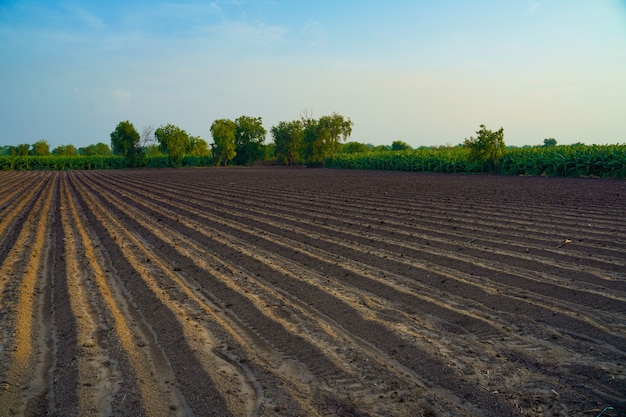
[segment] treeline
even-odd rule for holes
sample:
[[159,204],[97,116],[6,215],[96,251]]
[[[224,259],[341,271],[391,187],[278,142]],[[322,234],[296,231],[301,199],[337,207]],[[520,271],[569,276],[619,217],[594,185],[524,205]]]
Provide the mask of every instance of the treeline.
[[140,167],[156,168],[171,167],[268,164],[297,165],[351,169],[368,169],[452,173],[494,173],[506,175],[542,175],[549,176],[626,178],[626,145],[589,145],[580,144],[560,146],[554,138],[545,139],[543,145],[518,148],[505,146],[503,129],[492,131],[481,125],[476,135],[455,146],[413,148],[399,139],[390,145],[375,146],[347,140],[351,136],[353,123],[348,118],[336,113],[316,119],[306,115],[297,120],[281,122],[270,128],[271,142],[266,144],[267,133],[260,117],[242,116],[234,120],[222,119],[214,121],[210,128],[213,142],[209,144],[202,137],[189,135],[185,130],[171,124],[163,125],[158,128],[146,127],[140,134],[129,121],[120,122],[110,135],[111,147],[103,142],[77,149],[72,145],[63,145],[51,150],[45,139],[34,143],[0,147],[0,170],[114,169]]
[[176,167],[199,164],[206,165],[248,165],[268,161],[289,164],[323,165],[327,159],[342,150],[341,141],[346,141],[351,134],[353,122],[336,112],[318,119],[307,116],[293,122],[282,122],[271,128],[273,142],[266,144],[267,130],[263,127],[261,117],[241,116],[235,120],[221,119],[214,121],[210,128],[213,143],[209,144],[199,136],[190,135],[183,129],[172,124],[163,125],[155,129],[151,126],[144,128],[141,135],[130,121],[121,121],[110,135],[110,146],[102,142],[79,149],[72,145],[63,145],[51,150],[47,140],[40,140],[34,143],[0,147],[0,169],[57,169],[61,166],[70,169],[104,168],[166,166]]

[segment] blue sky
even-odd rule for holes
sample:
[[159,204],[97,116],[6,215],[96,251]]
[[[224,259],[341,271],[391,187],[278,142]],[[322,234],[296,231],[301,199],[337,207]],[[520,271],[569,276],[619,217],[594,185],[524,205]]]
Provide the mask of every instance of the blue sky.
[[503,126],[507,145],[543,144],[543,138],[554,137],[560,143],[626,143],[626,1],[594,0],[533,1],[525,0],[358,1],[234,0],[164,2],[160,1],[14,1],[0,0],[0,145],[31,143],[44,138],[54,147],[70,143],[80,147],[99,142],[110,143],[110,135],[119,121],[130,120],[141,133],[145,126],[172,123],[212,143],[209,127],[216,118],[234,119],[242,115],[261,117],[267,130],[280,121],[297,120],[304,111],[317,117],[337,111],[354,121],[352,140],[379,145],[402,140],[415,147],[461,143],[483,124],[495,130]]

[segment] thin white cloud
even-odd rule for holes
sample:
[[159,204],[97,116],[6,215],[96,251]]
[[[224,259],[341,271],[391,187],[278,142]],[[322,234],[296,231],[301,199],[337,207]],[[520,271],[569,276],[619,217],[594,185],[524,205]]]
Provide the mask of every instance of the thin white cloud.
[[67,9],[71,15],[87,27],[91,29],[98,30],[103,30],[106,26],[103,20],[99,17],[82,7],[67,7]]
[[204,26],[203,31],[213,36],[223,39],[227,42],[241,43],[251,45],[265,47],[271,47],[284,41],[284,39],[288,31],[287,27],[276,25],[268,25],[262,22],[230,21],[226,21],[218,25]]
[[537,1],[531,1],[530,4],[530,10],[529,10],[531,14],[536,13],[541,5],[541,3]]
[[128,91],[121,89],[115,89],[112,94],[115,99],[119,100],[126,101],[131,99],[131,93]]

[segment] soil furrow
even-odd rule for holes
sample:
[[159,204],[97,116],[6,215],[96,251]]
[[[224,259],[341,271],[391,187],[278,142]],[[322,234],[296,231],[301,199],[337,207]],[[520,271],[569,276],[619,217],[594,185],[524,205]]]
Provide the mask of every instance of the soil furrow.
[[[234,270],[233,274],[226,275],[220,279],[236,291],[236,286],[241,286],[245,293],[255,292],[251,299],[259,299],[258,293],[262,291],[270,297],[259,300],[254,304],[261,310],[266,310],[265,315],[270,309],[264,307],[280,306],[278,314],[268,313],[271,318],[282,323],[288,328],[292,328],[294,333],[301,333],[303,321],[315,321],[319,323],[316,327],[335,339],[340,338],[332,348],[321,342],[318,335],[306,338],[309,342],[319,346],[328,356],[336,357],[334,350],[338,350],[345,344],[347,338],[353,347],[358,347],[369,356],[371,361],[381,361],[381,367],[395,369],[396,374],[395,378],[404,380],[404,374],[411,374],[413,378],[409,385],[417,383],[423,387],[418,376],[395,360],[356,337],[352,337],[333,321],[302,302],[295,303],[292,294],[286,293],[282,295],[282,290],[269,285],[256,274],[249,273],[245,274],[241,269],[241,259],[234,263],[229,263],[215,258],[210,262],[220,264],[224,270]],[[272,268],[298,281],[298,276],[291,271],[297,270],[296,265],[291,263],[284,266],[286,260],[280,260],[271,253],[265,252],[256,247],[244,250],[245,243],[241,241],[230,243],[232,237],[221,238],[218,230],[205,230],[200,232],[235,251],[240,252],[258,261],[270,264]],[[195,261],[192,255],[188,255],[185,264],[193,262],[198,266],[203,267],[204,263],[198,259],[205,260],[213,256],[205,250],[206,244],[197,245],[187,241],[181,236],[192,236],[191,230],[202,229],[205,225],[193,224],[187,224],[189,230],[184,234],[177,235],[176,229],[170,227],[161,220],[160,227],[167,231],[167,235],[173,236],[170,246],[175,247],[179,253],[188,253],[187,249],[183,250],[182,247],[191,248],[198,255]],[[279,316],[288,313],[290,321],[294,320],[293,314],[299,314],[295,328]],[[149,220],[149,208],[143,204],[141,211],[131,214],[135,218],[141,218],[143,212]],[[172,221],[175,214],[170,214],[161,206],[158,214],[162,217],[169,217]],[[222,275],[215,271],[216,266],[204,267],[204,270],[213,275]],[[124,211],[129,212],[134,210],[129,206],[125,206]],[[309,270],[304,273],[310,275],[315,272]],[[270,332],[274,338],[278,336],[275,332]],[[337,363],[345,368],[348,364]],[[358,386],[365,381],[356,381]],[[250,281],[254,281],[255,285],[250,285]],[[331,333],[327,333],[329,329],[334,329]],[[231,285],[227,281],[234,281]],[[229,259],[233,256],[224,256]],[[161,239],[168,240],[166,236]],[[131,195],[127,198],[134,199]],[[117,204],[122,204],[118,199]]]
[[[296,226],[309,225],[310,229],[314,231],[320,229],[327,231],[331,230],[354,235],[367,236],[374,236],[386,242],[411,241],[413,245],[423,241],[428,243],[432,250],[444,250],[450,252],[457,252],[463,249],[470,253],[470,257],[484,257],[493,258],[498,255],[506,265],[510,265],[514,263],[526,270],[541,271],[546,278],[560,273],[570,275],[572,271],[562,264],[567,260],[562,253],[560,257],[561,262],[557,265],[549,255],[539,257],[533,247],[533,256],[521,252],[529,251],[530,246],[516,246],[514,251],[502,249],[512,247],[497,241],[478,242],[474,239],[461,241],[457,236],[428,230],[428,234],[416,233],[415,227],[404,232],[403,225],[385,220],[385,226],[378,225],[372,220],[347,224],[344,218],[324,216],[325,223],[321,225],[310,215],[305,211],[301,211],[297,217],[293,215],[293,210],[277,214],[277,210],[267,211],[251,208],[248,200],[246,206],[226,205],[220,201],[220,210],[247,214],[249,218],[273,219],[279,223],[290,223]],[[622,271],[625,266],[621,255],[626,255],[626,251],[622,250],[620,257],[614,257],[601,264],[595,260],[575,259],[582,263],[597,263],[597,268],[586,266],[584,283],[596,282],[600,285],[612,287],[611,277],[603,277],[606,271],[613,267],[617,271]],[[478,246],[485,246],[484,250],[477,250]],[[577,268],[577,274],[580,278],[581,271]],[[607,263],[615,264],[609,268]],[[545,248],[537,248],[543,251]],[[549,275],[544,274],[549,271]]]
[[[626,262],[626,187],[623,181],[477,176],[253,167],[44,173],[0,173],[0,415],[63,415],[386,416],[390,415],[441,416],[594,416],[611,406],[605,417],[626,415],[626,324]],[[23,366],[18,366],[17,350],[28,351]]]
[[[275,207],[270,211],[264,211],[260,202],[255,204],[254,200],[246,199],[245,206],[226,202],[234,198],[204,197],[198,199],[203,204],[218,205],[222,211],[252,214],[265,218],[272,218],[279,222],[289,221],[296,225],[302,225],[306,219],[313,230],[321,227],[327,230],[337,230],[355,233],[355,227],[359,227],[365,232],[384,240],[393,239],[397,240],[426,241],[433,248],[449,250],[456,252],[460,250],[472,251],[472,257],[489,257],[500,256],[503,262],[508,265],[514,263],[526,269],[541,271],[545,278],[548,268],[551,275],[562,273],[570,276],[573,271],[562,264],[573,258],[578,264],[585,263],[584,282],[596,282],[602,286],[621,288],[620,284],[606,281],[614,280],[614,276],[625,267],[623,259],[626,253],[622,247],[619,253],[612,252],[613,257],[602,260],[596,255],[591,259],[561,251],[558,264],[553,261],[554,250],[547,249],[549,252],[542,256],[546,251],[546,241],[540,245],[512,245],[505,241],[479,241],[475,236],[470,239],[454,234],[440,232],[450,228],[449,224],[439,225],[439,229],[407,228],[403,222],[397,223],[386,218],[385,220],[363,217],[346,221],[347,213],[342,213],[341,217],[324,214],[324,224],[320,225],[315,215],[310,214],[310,209],[300,210],[298,218],[293,216],[294,206],[288,209]],[[166,189],[170,195],[183,194],[178,190],[186,188],[182,186],[177,189]],[[612,268],[617,272],[607,275],[605,271]],[[580,278],[581,272],[578,267],[575,274]],[[556,241],[551,241],[550,245],[556,246]],[[606,263],[615,265],[610,268]],[[533,255],[527,254],[532,249]]]
[[[244,341],[241,336],[241,328],[246,326],[239,323],[233,322],[233,320],[240,320],[236,317],[226,317],[219,313],[221,308],[216,305],[209,302],[205,298],[208,292],[204,294],[197,294],[193,291],[201,284],[195,283],[191,285],[183,282],[182,277],[170,275],[170,278],[172,282],[173,286],[166,283],[162,286],[170,290],[176,287],[185,295],[181,298],[187,298],[193,301],[199,306],[202,311],[199,315],[200,318],[203,314],[208,314],[214,319],[218,321],[220,325],[229,330],[236,329],[240,329],[238,333],[231,333],[236,342],[249,346],[247,355],[239,359],[232,360],[232,342],[229,344],[222,340],[225,350],[221,352],[221,356],[230,360],[234,363],[241,361],[241,363],[246,363],[259,354],[258,349],[263,347],[266,342],[262,342],[258,333],[253,334],[247,333],[247,337],[253,339],[252,343]],[[241,375],[244,385],[249,384],[254,385],[245,389],[245,390],[252,393],[259,389],[257,381],[245,381],[250,378],[244,365]],[[149,232],[159,234],[159,229],[153,228],[145,222],[142,227],[150,228],[141,234],[143,240]],[[266,347],[265,350],[269,352],[268,362],[276,366],[275,353]],[[164,243],[155,245],[161,247],[160,251],[150,254],[152,259],[159,259],[159,255],[164,251]],[[91,188],[92,193],[99,195],[103,199],[111,198],[104,195],[102,190],[95,188]],[[115,205],[108,205],[109,210],[117,211]],[[216,340],[213,344],[216,352],[219,344]],[[126,209],[117,212],[124,217]],[[222,304],[218,297],[213,297],[217,303]],[[198,316],[198,314],[188,314],[189,317]],[[175,270],[180,271],[180,267],[171,267]],[[252,398],[253,405],[257,403],[256,399]],[[133,230],[138,230],[138,226],[134,225]],[[166,239],[168,238],[161,235],[159,238]],[[237,372],[236,370],[231,369],[230,373]],[[211,288],[211,291],[216,292],[216,288]],[[173,245],[178,245],[174,239]],[[252,408],[258,408],[257,404]],[[221,368],[225,367],[222,363]],[[253,409],[250,413],[254,413]]]
[[[141,310],[143,319],[154,333],[156,346],[146,335],[137,334],[130,329],[129,321],[116,306],[113,294],[103,294],[114,311],[119,336],[130,357],[139,378],[146,385],[142,385],[142,405],[148,408],[147,415],[184,413],[187,406],[197,415],[231,415],[228,407],[205,368],[192,351],[201,343],[211,343],[211,339],[205,340],[200,334],[195,338],[196,346],[186,344],[185,340],[194,340],[189,334],[193,325],[188,314],[173,294],[165,294],[157,283],[157,276],[172,275],[169,269],[163,267],[151,251],[142,251],[144,243],[120,226],[119,220],[106,211],[101,203],[73,178],[72,184],[76,189],[81,204],[89,208],[86,216],[93,217],[92,223],[99,236],[108,234],[115,243],[104,246],[111,255],[111,261],[125,287]],[[161,349],[172,371],[159,369],[155,363]],[[204,380],[203,386],[194,385],[184,378],[180,378],[181,373],[193,380]],[[178,389],[184,397],[186,404],[179,398]],[[176,382],[172,385],[171,377],[176,378]],[[162,305],[168,308],[157,308]]]
[[[160,209],[160,213],[162,213],[162,218],[165,209],[165,205],[168,204],[164,201],[161,201]],[[186,234],[191,234],[193,229],[197,227],[202,227],[203,225],[191,225],[189,226],[190,230]],[[306,299],[306,296],[303,295],[303,293],[299,293],[299,294],[292,291],[291,295],[296,295],[302,299]],[[259,275],[272,275],[273,278],[276,278],[276,274],[271,274],[273,273],[269,272],[265,274],[261,272]],[[340,307],[338,309],[345,315],[348,311],[344,308]],[[379,324],[368,323],[367,325],[362,325],[365,327],[369,327],[376,326]],[[327,301],[323,304],[328,305],[337,304],[336,302],[328,301]],[[311,292],[311,288],[304,288],[304,293],[309,293]],[[351,322],[360,321],[358,320],[357,320],[356,316],[352,315]],[[260,268],[265,265],[259,265],[254,268],[258,271],[260,271]],[[422,357],[427,356],[422,353],[414,356],[420,356]],[[145,211],[147,208],[145,204],[143,205],[144,209]],[[357,336],[359,337],[363,337],[363,333]],[[205,242],[206,245],[210,244],[210,242]],[[238,262],[242,262],[242,259],[239,259]],[[145,201],[145,198],[142,198],[142,201]],[[321,294],[317,297],[323,297]],[[241,241],[237,245],[241,245]],[[157,216],[156,212],[154,215]],[[232,256],[228,256],[229,258]],[[463,321],[467,321],[466,319]],[[361,321],[363,321],[362,318]],[[442,383],[441,380],[440,383]],[[290,280],[289,278],[288,281]],[[325,292],[324,295],[325,297]]]
[[[523,281],[529,282],[526,287],[531,293],[538,292],[543,304],[551,292],[549,285],[531,275],[511,275],[511,271],[515,269],[509,265],[492,262],[488,265],[481,264],[473,257],[471,264],[467,263],[467,258],[450,251],[442,255],[441,251],[435,251],[423,247],[419,249],[420,256],[412,254],[415,250],[415,244],[410,245],[390,239],[385,240],[374,235],[364,231],[360,233],[348,231],[342,233],[349,235],[347,239],[334,239],[331,244],[343,246],[346,251],[345,242],[359,242],[359,249],[352,249],[351,258],[355,258],[354,251],[359,250],[370,259],[372,255],[381,256],[387,259],[393,259],[399,253],[405,257],[398,262],[406,263],[407,259],[416,258],[422,261],[426,258],[432,263],[445,265],[449,267],[455,263],[460,266],[454,267],[459,271],[471,271],[474,276],[485,277],[494,276],[493,273],[487,272],[494,269],[497,274],[496,283],[507,285],[508,282],[514,282],[517,288]],[[263,221],[251,215],[238,211],[236,216],[226,209],[212,207],[210,210],[222,218],[233,219],[229,226],[237,228],[237,224],[243,222],[242,218],[252,219],[255,226],[263,227],[265,232],[272,231],[269,227],[274,226],[274,233],[284,234],[280,227],[270,221],[271,216],[266,215]],[[329,234],[320,235],[316,232],[302,231],[300,227],[293,226],[288,232],[300,232],[301,239],[296,236],[296,240],[305,245],[310,245],[312,241],[317,240],[320,246],[329,244]],[[593,294],[587,293],[586,297],[579,297],[585,292],[580,292],[580,289],[571,289],[571,293],[576,295],[575,302],[588,307],[595,307],[600,306],[604,309],[609,307],[608,300],[605,293],[601,299],[593,299]],[[515,309],[518,314],[522,311],[532,308],[535,315],[538,307],[527,306],[520,309],[520,303],[523,305],[528,303],[528,293],[519,298]],[[578,326],[584,325],[577,319],[573,317],[566,321],[555,319],[558,323],[557,328],[563,326],[571,328],[574,322]],[[603,331],[592,331],[601,340],[614,339],[607,336],[600,336],[603,332],[608,335],[606,327]],[[624,302],[616,300],[619,304],[613,303],[619,311],[623,311]],[[555,309],[562,309],[561,299],[555,299]],[[194,203],[190,206],[200,210],[208,210],[209,208],[200,206]],[[329,271],[333,269],[332,261],[327,261],[326,270]],[[328,229],[324,226],[318,226],[312,225],[311,230]],[[561,295],[565,289],[561,285],[552,292],[559,290]],[[393,251],[387,250],[390,245],[400,249]],[[591,321],[594,326],[604,327],[601,323]],[[378,240],[379,246],[371,246],[374,240]],[[576,307],[570,316],[578,313]],[[548,318],[551,314],[540,314]],[[180,210],[186,210],[186,207],[179,207]],[[342,248],[332,251],[338,253]],[[239,228],[244,234],[246,230]],[[160,202],[164,204],[169,204],[165,201]],[[342,271],[336,273],[341,276]],[[258,235],[264,235],[261,231]],[[332,259],[332,256],[326,258]]]
[[[433,240],[443,240],[464,246],[469,241],[473,241],[475,247],[482,243],[496,250],[501,247],[514,248],[515,256],[526,257],[525,252],[532,250],[534,256],[545,251],[560,253],[561,257],[580,256],[571,251],[584,251],[584,247],[591,246],[596,250],[593,259],[578,259],[579,261],[598,265],[603,268],[604,262],[613,263],[618,267],[622,268],[626,265],[623,260],[624,251],[622,245],[610,251],[606,248],[607,243],[605,239],[597,239],[595,244],[591,242],[593,238],[586,234],[571,233],[568,237],[576,236],[575,241],[580,243],[567,246],[567,252],[558,248],[563,242],[553,234],[548,234],[545,227],[538,228],[536,223],[532,229],[527,229],[523,234],[512,228],[506,228],[507,220],[498,215],[491,223],[480,219],[494,217],[487,213],[473,213],[468,221],[462,222],[456,217],[442,216],[438,213],[437,221],[430,221],[420,213],[419,224],[407,226],[407,215],[415,216],[410,210],[404,209],[394,216],[389,208],[385,208],[383,217],[373,211],[356,215],[350,206],[341,206],[341,202],[323,203],[316,202],[299,205],[292,204],[292,200],[281,206],[272,206],[272,200],[267,198],[268,192],[263,193],[254,198],[249,195],[244,204],[233,195],[232,191],[229,193],[212,191],[210,196],[202,195],[199,201],[210,203],[231,204],[239,204],[237,211],[242,210],[250,212],[264,211],[265,207],[272,207],[270,213],[279,218],[288,217],[294,212],[298,212],[310,220],[324,221],[340,229],[351,228],[356,225],[365,226],[382,234],[397,233]],[[167,189],[172,194],[181,193],[187,187],[179,187]],[[597,251],[607,251],[607,256],[605,260],[598,256]],[[549,253],[547,258],[553,257],[553,253]],[[546,236],[541,240],[537,239],[541,236]],[[534,239],[529,241],[529,235]],[[520,240],[526,244],[521,245]]]
[[[123,381],[132,381],[135,385],[142,376],[141,371],[135,374],[132,363],[133,348],[128,350],[129,341],[119,335],[127,332],[129,317],[118,317],[122,309],[113,303],[112,291],[106,281],[106,273],[95,252],[96,238],[85,229],[84,222],[67,182],[67,176],[63,176],[62,180],[64,205],[61,209],[65,240],[66,280],[70,299],[69,304],[75,318],[75,345],[69,347],[76,352],[69,366],[75,369],[79,402],[77,415],[108,415],[112,413],[116,403],[125,397],[131,402],[138,402],[140,397],[135,389],[129,389],[129,384]],[[118,355],[110,355],[112,345],[117,347]],[[141,414],[140,408],[135,411]]]
[[0,269],[3,285],[8,276],[13,276],[12,281],[8,283],[8,291],[12,295],[2,294],[3,351],[9,353],[2,358],[1,364],[3,385],[0,390],[0,413],[10,415],[23,415],[31,412],[34,399],[44,396],[47,389],[45,382],[45,364],[47,344],[45,337],[48,331],[44,326],[45,322],[43,307],[46,303],[44,298],[46,294],[48,258],[49,246],[45,245],[48,239],[50,225],[54,207],[53,200],[57,184],[49,174],[41,199],[37,200],[23,230],[14,246]]
[[[0,259],[6,259],[10,249],[17,245],[16,241],[20,233],[19,227],[29,223],[22,221],[23,218],[28,216],[36,202],[40,199],[40,196],[43,191],[48,180],[48,177],[41,176],[38,181],[26,184],[31,188],[21,190],[19,199],[17,197],[4,211],[0,219]],[[19,187],[16,191],[20,191]]]
[[[289,338],[295,336],[298,332],[296,331],[292,334],[275,326],[271,321],[278,322],[288,329],[293,327],[279,316],[273,315],[266,307],[268,301],[272,303],[275,301],[262,300],[255,295],[249,294],[247,290],[238,294],[243,297],[239,297],[231,291],[239,292],[237,288],[228,283],[232,278],[208,267],[204,270],[220,280],[208,286],[214,297],[220,299],[229,299],[231,305],[228,309],[233,311],[249,325],[253,325],[257,329],[263,329],[266,334],[271,335],[273,339],[280,341],[276,347],[282,350],[284,357],[281,363],[276,363],[276,360],[270,360],[275,368],[280,368],[280,372],[286,373],[288,378],[309,379],[305,371],[293,369],[289,359],[305,352],[311,352],[304,356],[306,365],[319,376],[326,375],[325,378],[330,385],[333,380],[343,380],[346,384],[350,378],[356,378],[351,384],[362,384],[361,377],[343,375],[336,369],[334,364],[321,361],[324,356],[320,351],[311,351],[311,347],[298,340],[302,335],[290,341]],[[173,242],[149,226],[144,219],[142,226],[153,230],[149,231],[156,234],[177,251],[189,253],[181,247],[190,245],[183,240],[176,242],[175,231]],[[307,341],[328,353],[335,354],[314,338],[309,337]],[[181,257],[180,264],[185,265],[199,262],[187,257]],[[199,256],[205,259],[209,254],[196,245],[196,251],[200,251]],[[255,318],[256,313],[265,316],[269,313],[270,321],[266,320],[259,322],[259,317]],[[167,213],[162,206],[159,212],[161,217],[166,217]],[[122,211],[126,212],[133,211],[133,207],[127,206]],[[141,219],[141,213],[132,214],[135,219]],[[140,211],[146,213],[149,209],[144,205]],[[117,205],[124,204],[112,197]],[[158,224],[166,228],[164,220]],[[228,288],[217,288],[218,283]],[[248,274],[251,280],[255,279],[253,274]],[[208,285],[202,280],[199,285]],[[258,336],[265,337],[265,335],[257,332]],[[189,269],[188,265],[181,269]],[[309,361],[315,358],[316,362]],[[292,382],[299,383],[298,379]],[[172,255],[167,256],[172,260]],[[224,269],[230,269],[229,265]],[[132,195],[127,198],[133,199]],[[270,356],[274,356],[270,351]]]
[[[275,196],[281,194],[274,189],[265,189],[261,191],[247,187],[241,187],[239,192],[245,192],[248,201],[261,200],[268,205],[280,210],[281,206],[276,206],[276,201],[280,201],[282,205],[292,206],[299,201],[299,206],[307,208],[307,211],[313,211],[317,207],[322,214],[331,211],[339,214],[354,215],[354,209],[358,208],[358,214],[378,216],[379,221],[381,213],[385,213],[385,219],[395,217],[401,220],[416,219],[421,224],[430,218],[434,220],[435,227],[443,225],[447,229],[451,220],[470,226],[476,222],[489,226],[493,225],[495,230],[504,230],[507,234],[519,230],[520,226],[519,222],[521,218],[528,217],[518,210],[510,209],[511,213],[500,211],[492,212],[493,205],[482,205],[472,201],[471,210],[467,210],[467,204],[453,207],[427,203],[431,201],[428,194],[419,197],[422,201],[406,205],[406,199],[396,203],[388,198],[384,200],[373,199],[369,194],[367,198],[346,196],[339,199],[330,194],[321,199],[317,194],[314,199],[301,197],[301,193],[287,195],[283,194],[283,198],[277,200]],[[554,235],[546,234],[546,229],[560,227],[564,222],[562,217],[557,220],[545,216],[546,220],[539,216],[537,211],[532,211],[530,217],[531,221],[525,223],[533,233],[550,238],[554,241]],[[231,187],[225,188],[219,183],[209,189],[205,187],[206,193],[196,193],[205,197],[209,193],[220,199],[236,199],[238,189]],[[619,223],[615,221],[626,213],[626,206],[621,210],[617,210],[613,221],[607,222],[614,229]],[[587,215],[581,221],[577,220],[568,224],[570,230],[584,224],[589,223],[590,219]],[[184,189],[193,192],[193,185],[173,185],[176,190]],[[490,218],[499,219],[497,223],[486,221]],[[507,228],[509,224],[517,225],[517,228]],[[607,217],[603,212],[602,219],[606,221]],[[585,228],[585,232],[590,232],[590,228]]]

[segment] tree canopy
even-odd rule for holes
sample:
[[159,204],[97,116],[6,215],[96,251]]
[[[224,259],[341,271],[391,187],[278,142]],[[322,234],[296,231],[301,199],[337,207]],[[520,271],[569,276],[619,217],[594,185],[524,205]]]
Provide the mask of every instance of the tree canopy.
[[546,147],[553,147],[557,145],[557,140],[553,138],[547,138],[542,142],[544,142],[543,146]]
[[399,140],[397,140],[392,142],[391,147],[392,150],[401,150],[399,151],[406,150],[410,150],[412,149],[410,145],[409,146],[406,142]]
[[96,144],[89,145],[83,148],[79,148],[79,154],[87,156],[105,156],[110,154],[111,150],[109,146],[104,143],[100,142]]
[[61,145],[53,149],[52,153],[53,155],[64,156],[77,156],[79,155],[78,151],[74,145],[70,144],[68,145]]
[[168,124],[160,127],[154,133],[155,137],[159,143],[159,147],[162,152],[167,155],[170,162],[174,167],[180,167],[183,156],[189,152],[191,143],[187,132],[180,128],[172,124]]
[[281,163],[288,165],[293,165],[300,162],[301,159],[300,150],[304,132],[302,122],[299,120],[295,120],[290,122],[282,121],[271,128],[271,132],[275,146],[275,153],[277,160]]
[[142,152],[140,144],[140,136],[133,124],[128,121],[122,121],[117,126],[115,130],[111,133],[111,146],[114,154],[124,156],[130,166],[138,166],[140,163]]
[[498,172],[498,164],[499,158],[505,153],[505,147],[504,136],[502,127],[496,132],[489,130],[481,123],[480,128],[481,129],[476,132],[477,136],[476,138],[472,137],[464,140],[464,146],[469,149],[471,159],[477,162],[481,162],[489,164],[491,172]]
[[30,145],[28,144],[20,144],[16,146],[11,146],[9,149],[9,155],[14,156],[28,156],[29,154]]
[[39,140],[32,145],[32,154],[36,156],[45,156],[50,155],[50,147],[49,143],[45,140]]
[[210,128],[214,142],[212,152],[218,167],[222,164],[227,165],[236,155],[236,133],[237,127],[236,123],[228,119],[220,119],[214,121]]
[[366,144],[354,141],[353,141],[343,144],[341,151],[343,153],[354,153],[367,152],[371,150],[370,146]]
[[345,142],[351,134],[353,123],[350,119],[343,116],[337,113],[332,113],[331,115],[323,116],[316,120],[310,117],[303,117],[302,122],[304,129],[302,145],[302,153],[306,163],[317,165],[323,165],[326,158],[332,159],[335,154],[341,151],[341,141]]
[[236,127],[235,138],[235,150],[234,163],[241,165],[247,165],[255,162],[263,158],[264,154],[264,143],[267,132],[262,125],[262,117],[241,116],[235,120]]
[[206,156],[210,155],[209,145],[205,140],[198,136],[189,136],[189,141],[188,154],[195,156]]

